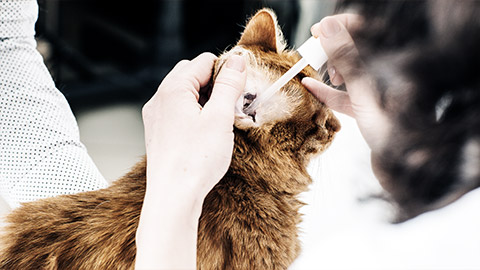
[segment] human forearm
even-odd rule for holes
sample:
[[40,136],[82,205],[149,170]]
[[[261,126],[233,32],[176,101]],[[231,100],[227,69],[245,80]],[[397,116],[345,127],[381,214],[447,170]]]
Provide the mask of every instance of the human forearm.
[[[196,248],[198,221],[201,211],[203,199],[199,198],[194,194],[185,189],[178,189],[178,186],[169,186],[165,185],[161,187],[147,187],[147,191],[142,209],[140,222],[136,238],[137,251],[136,264],[136,269],[195,269],[196,265]],[[171,179],[167,183],[176,182],[184,182],[184,179]],[[151,179],[154,186],[157,183],[165,183],[162,181],[154,181],[157,179]]]
[[208,193],[227,171],[231,160],[234,137],[233,133],[234,111],[235,104],[245,86],[246,74],[245,60],[236,54],[229,59],[216,78],[210,99],[202,108],[198,102],[200,87],[206,86],[210,80],[212,68],[216,57],[211,54],[203,54],[190,61],[180,61],[163,81],[154,97],[144,106],[143,113],[147,158],[147,183],[145,199],[137,232],[137,269],[191,269],[196,267],[196,248],[198,223],[204,199]]
[[73,193],[105,187],[107,183],[103,178],[80,141],[77,123],[65,98],[56,86],[36,47],[34,26],[39,8],[35,0],[14,0],[0,2],[0,124],[2,131],[0,135],[0,193],[12,208],[19,206],[22,202],[68,193]]

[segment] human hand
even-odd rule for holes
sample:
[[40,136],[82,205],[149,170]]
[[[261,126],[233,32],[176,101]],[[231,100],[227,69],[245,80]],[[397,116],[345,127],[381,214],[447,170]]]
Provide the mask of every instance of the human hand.
[[[242,57],[235,55],[231,57],[216,79],[210,99],[202,108],[198,102],[200,88],[206,85],[211,78],[215,56],[211,54],[205,53],[190,61],[184,60],[178,63],[162,82],[156,93],[145,105],[143,109],[147,158],[147,179],[149,185],[168,185],[173,184],[184,190],[192,190],[202,198],[207,194],[226,172],[230,163],[233,149],[234,133],[233,135],[234,105],[244,88],[246,78],[245,63]],[[156,177],[157,172],[167,173],[177,179],[182,179],[183,183],[168,183],[168,179]]]
[[335,87],[344,83],[347,91],[337,90],[312,78],[305,78],[301,81],[308,90],[321,101],[334,110],[348,115],[354,118],[365,140],[373,152],[379,152],[383,147],[386,142],[391,127],[391,123],[386,114],[379,104],[374,80],[366,71],[365,67],[360,59],[356,48],[349,31],[353,31],[361,26],[362,20],[358,15],[350,14],[340,14],[324,18],[321,22],[312,26],[311,31],[313,36],[319,37],[323,47],[329,58],[327,68],[331,82]]
[[195,268],[196,254],[197,227],[203,201],[207,194],[226,172],[231,161],[234,139],[233,128],[235,103],[243,91],[246,79],[245,59],[235,54],[229,58],[216,78],[210,99],[203,107],[198,104],[200,87],[206,86],[212,75],[213,66],[216,58],[213,54],[205,53],[190,61],[184,60],[178,63],[162,82],[156,93],[145,105],[143,109],[147,158],[147,188],[136,239],[137,249],[136,269],[182,269]]

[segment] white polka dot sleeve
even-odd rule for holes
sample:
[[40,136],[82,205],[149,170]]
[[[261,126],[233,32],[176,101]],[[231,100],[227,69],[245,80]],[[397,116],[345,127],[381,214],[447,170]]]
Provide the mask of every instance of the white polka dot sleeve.
[[38,15],[38,6],[35,0],[0,0],[0,194],[13,209],[21,204],[19,203],[62,194],[68,194],[107,187],[107,183],[91,160],[79,138],[79,133],[76,121],[64,96],[57,90],[41,56],[36,49],[36,43],[34,39],[34,25]]

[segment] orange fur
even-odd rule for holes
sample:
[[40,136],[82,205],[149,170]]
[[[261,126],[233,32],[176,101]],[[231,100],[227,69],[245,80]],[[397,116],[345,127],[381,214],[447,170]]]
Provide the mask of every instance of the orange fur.
[[264,10],[259,12],[255,16],[255,20],[250,20],[250,21],[246,28],[251,30],[244,33],[238,43],[238,45],[259,45],[269,50],[277,50],[277,31],[276,18],[273,13],[268,10]]
[[[312,69],[307,68],[282,90],[288,100],[296,100],[289,110],[281,121],[265,119],[261,125],[238,125],[236,121],[234,154],[228,172],[206,197],[199,223],[197,260],[199,269],[286,269],[300,253],[300,244],[297,238],[297,225],[302,220],[298,210],[304,204],[297,199],[297,195],[307,189],[312,180],[305,169],[310,158],[327,147],[340,127],[338,122],[331,112],[315,99],[299,82],[302,76],[317,76]],[[25,204],[11,213],[2,240],[2,250],[0,254],[0,269],[133,269],[135,257],[135,234],[145,191],[145,180],[146,164],[142,160],[130,172],[106,189],[51,198]],[[247,65],[260,65],[268,80],[276,79],[299,59],[297,54],[278,47],[280,37],[274,15],[270,10],[262,10],[250,20],[237,47],[254,56],[248,60]],[[216,66],[215,74],[222,66],[222,56]]]

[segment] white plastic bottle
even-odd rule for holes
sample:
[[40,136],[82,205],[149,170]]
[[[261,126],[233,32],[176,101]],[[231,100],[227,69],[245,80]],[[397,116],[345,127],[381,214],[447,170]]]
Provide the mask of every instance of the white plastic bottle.
[[270,98],[277,92],[308,65],[309,65],[314,69],[318,71],[323,64],[328,60],[328,58],[321,44],[319,39],[314,37],[310,37],[307,41],[302,44],[297,50],[302,57],[298,62],[261,94],[245,109],[245,113],[249,114],[255,111],[262,103]]

